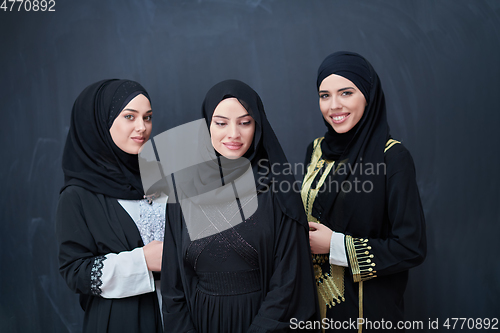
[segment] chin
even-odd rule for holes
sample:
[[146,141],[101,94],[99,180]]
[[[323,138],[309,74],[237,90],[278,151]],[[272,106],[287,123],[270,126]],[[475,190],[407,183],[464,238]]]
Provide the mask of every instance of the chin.
[[342,124],[342,126],[337,126],[339,125],[333,126],[332,126],[336,133],[337,132],[339,134],[344,134],[350,131],[354,126],[350,126],[349,124]]
[[124,151],[130,154],[137,155],[141,151],[142,145],[139,147],[134,146]]
[[342,129],[338,129],[334,128],[335,132],[339,134],[344,134],[348,132],[348,131]]
[[243,154],[242,154],[231,152],[232,153],[228,153],[224,155],[223,156],[229,159],[235,159],[239,158],[243,156]]
[[[244,151],[243,153],[239,151],[230,150],[224,147],[223,151],[220,151],[216,149],[219,154],[228,159],[236,159],[241,157],[244,155]],[[245,151],[246,153],[246,150]]]

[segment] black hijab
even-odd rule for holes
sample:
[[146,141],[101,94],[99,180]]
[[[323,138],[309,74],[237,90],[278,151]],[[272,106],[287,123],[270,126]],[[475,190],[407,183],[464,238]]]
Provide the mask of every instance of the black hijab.
[[238,169],[238,165],[242,165],[242,160],[249,160],[258,191],[275,191],[281,210],[288,216],[306,226],[307,224],[299,194],[292,187],[295,183],[295,178],[286,171],[289,165],[281,146],[268,120],[260,97],[253,89],[243,82],[236,80],[225,80],[212,87],[207,93],[202,108],[202,115],[210,129],[211,120],[216,107],[223,100],[229,98],[236,98],[252,117],[255,122],[255,131],[252,144],[248,151],[243,155],[244,159],[229,160],[218,154],[219,164],[233,170],[223,174],[230,174],[237,175],[241,173]]
[[74,104],[71,117],[71,122],[64,150],[62,164],[65,177],[65,182],[61,192],[70,185],[77,185],[93,192],[120,199],[142,199],[144,195],[143,187],[141,182],[137,155],[126,153],[116,146],[109,131],[115,119],[132,99],[141,93],[149,99],[149,95],[139,83],[128,80],[111,79],[113,80],[104,80],[90,85],[79,95]]
[[[341,51],[329,55],[318,68],[317,84],[318,90],[321,83],[328,76],[334,74],[347,78],[363,93],[367,103],[362,118],[348,133],[338,134],[325,120],[328,130],[321,146],[324,159],[337,161],[336,170],[329,179],[339,184],[339,191],[332,190],[333,186],[325,193],[319,195],[313,207],[313,212],[323,211],[328,216],[332,216],[335,224],[342,230],[347,222],[355,215],[359,213],[359,205],[344,205],[345,200],[363,202],[364,207],[363,211],[382,216],[384,207],[385,185],[385,174],[366,174],[366,166],[376,166],[384,163],[384,148],[387,141],[390,137],[386,114],[385,98],[379,77],[369,62],[360,55],[352,52]],[[371,191],[356,192],[353,187],[356,183],[360,185],[368,181],[373,187]],[[352,186],[350,192],[348,186]],[[333,216],[334,211],[337,216]]]

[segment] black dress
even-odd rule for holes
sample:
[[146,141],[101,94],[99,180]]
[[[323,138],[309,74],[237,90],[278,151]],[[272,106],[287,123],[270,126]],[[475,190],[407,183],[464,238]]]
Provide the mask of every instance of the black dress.
[[70,288],[80,295],[80,303],[85,313],[83,332],[95,333],[100,332],[162,332],[162,325],[157,296],[155,292],[119,299],[107,299],[99,296],[99,276],[103,258],[106,254],[127,251],[144,246],[136,225],[129,215],[116,200],[101,194],[97,194],[78,186],[67,186],[60,196],[56,219],[56,232],[60,247],[59,257],[60,263],[60,272]]
[[[162,277],[162,288],[164,307],[164,319],[166,331],[177,332],[284,332],[289,330],[290,318],[309,319],[315,311],[313,286],[310,271],[302,268],[310,266],[310,257],[307,251],[308,241],[306,228],[282,213],[271,191],[257,194],[259,208],[255,214],[241,223],[220,233],[196,240],[192,242],[187,231],[179,203],[166,205],[168,214],[165,238]],[[232,206],[222,213],[226,216],[239,216],[238,207]]]

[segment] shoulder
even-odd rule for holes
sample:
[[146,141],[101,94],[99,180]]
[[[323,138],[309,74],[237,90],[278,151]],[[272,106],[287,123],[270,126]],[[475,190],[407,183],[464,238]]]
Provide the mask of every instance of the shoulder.
[[314,147],[315,147],[325,138],[323,137],[317,137],[319,138],[315,138],[308,146],[308,150],[310,149],[312,151]]
[[387,169],[387,173],[389,176],[402,171],[405,171],[415,173],[414,161],[408,149],[401,143],[397,142],[398,143],[393,144],[386,150],[384,155],[384,159]]
[[59,205],[76,205],[74,204],[82,205],[82,203],[96,198],[96,194],[86,189],[79,186],[74,185],[70,185],[63,190],[60,195],[59,200]]

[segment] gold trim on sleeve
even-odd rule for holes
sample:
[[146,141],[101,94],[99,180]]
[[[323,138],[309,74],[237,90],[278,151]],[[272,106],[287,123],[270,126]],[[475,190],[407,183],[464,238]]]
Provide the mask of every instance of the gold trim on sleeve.
[[368,280],[376,277],[376,270],[374,269],[376,265],[373,261],[374,255],[370,252],[371,248],[368,243],[368,239],[358,238],[353,238],[352,236],[346,235],[345,238],[346,246],[353,276],[354,282],[359,282]]

